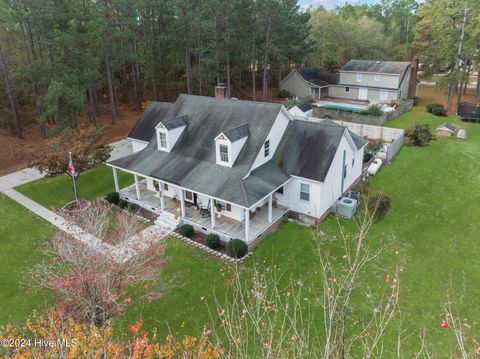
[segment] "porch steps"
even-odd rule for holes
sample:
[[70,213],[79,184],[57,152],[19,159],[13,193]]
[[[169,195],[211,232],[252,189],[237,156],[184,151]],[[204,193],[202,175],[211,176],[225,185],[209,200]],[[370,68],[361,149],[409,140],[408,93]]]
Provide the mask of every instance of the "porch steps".
[[165,211],[162,211],[154,223],[158,226],[170,231],[172,231],[176,229],[180,224],[181,220],[181,218],[175,218],[175,215]]

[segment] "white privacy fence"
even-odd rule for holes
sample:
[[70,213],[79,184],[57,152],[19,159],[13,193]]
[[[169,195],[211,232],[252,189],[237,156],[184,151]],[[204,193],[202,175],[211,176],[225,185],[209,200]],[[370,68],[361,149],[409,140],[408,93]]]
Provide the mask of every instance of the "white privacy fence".
[[404,142],[404,130],[396,128],[391,128],[380,126],[348,122],[340,121],[334,121],[337,123],[346,127],[353,132],[358,135],[369,140],[380,140],[386,144],[386,161],[389,163],[398,152],[402,146]]

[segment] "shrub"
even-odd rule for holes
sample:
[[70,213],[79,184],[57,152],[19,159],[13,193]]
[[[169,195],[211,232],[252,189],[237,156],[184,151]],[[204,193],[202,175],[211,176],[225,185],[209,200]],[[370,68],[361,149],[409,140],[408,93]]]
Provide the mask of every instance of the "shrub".
[[140,208],[141,207],[137,204],[131,203],[128,205],[128,209],[133,212],[137,212]]
[[127,207],[130,204],[127,201],[123,200],[119,200],[119,201],[117,205],[121,208],[123,209]]
[[422,147],[427,146],[432,137],[429,127],[427,124],[420,123],[416,123],[415,125],[406,130],[405,135],[407,138],[410,145],[420,146]]
[[77,130],[70,128],[65,128],[59,135],[48,140],[46,146],[45,150],[37,152],[34,156],[34,160],[29,164],[48,176],[57,176],[65,173],[69,174],[68,157],[71,152],[77,174],[83,172],[105,162],[109,157],[112,148],[109,145],[103,144],[101,140],[103,134],[102,129],[92,128]]
[[363,162],[366,163],[371,160],[373,156],[372,154],[368,152],[364,152]]
[[433,103],[431,104],[427,104],[426,106],[426,110],[427,112],[432,113],[433,108],[439,107],[443,108],[443,105],[437,103]]
[[112,204],[118,204],[120,200],[120,197],[118,192],[109,192],[105,197],[106,201]]
[[391,200],[388,196],[384,196],[379,197],[374,197],[369,203],[370,210],[371,212],[375,211],[375,215],[374,213],[375,218],[379,220],[383,218],[389,210],[391,206]]
[[248,248],[247,244],[243,241],[239,239],[234,239],[230,241],[229,241],[226,246],[226,253],[230,256],[236,258],[240,258],[244,256],[248,253]]
[[283,98],[289,97],[290,95],[289,91],[285,89],[281,89],[278,94],[278,97]]
[[413,97],[413,105],[416,106],[417,106],[419,101],[419,97],[418,96],[414,96],[416,97]]
[[189,238],[191,238],[194,232],[194,229],[192,225],[188,224],[185,224],[179,227],[179,233],[183,236]]
[[377,104],[373,104],[369,106],[367,111],[366,111],[368,115],[375,116],[381,116],[383,115],[383,111],[379,105]]
[[432,114],[436,116],[446,116],[446,110],[443,106],[439,107],[441,106],[432,108]]
[[214,249],[215,249],[219,248],[220,244],[220,237],[216,234],[208,234],[205,239],[206,244],[209,248]]

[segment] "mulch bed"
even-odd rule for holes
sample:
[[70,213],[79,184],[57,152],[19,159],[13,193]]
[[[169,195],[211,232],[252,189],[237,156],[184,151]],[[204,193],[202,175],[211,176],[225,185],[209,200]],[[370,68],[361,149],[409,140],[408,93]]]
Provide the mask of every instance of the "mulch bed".
[[[193,235],[190,238],[191,240],[201,244],[206,245],[206,243],[205,239],[207,235],[203,233],[196,231],[195,231]],[[214,250],[218,252],[219,252],[223,254],[227,254],[226,251],[225,244],[222,240],[220,243],[220,247]]]

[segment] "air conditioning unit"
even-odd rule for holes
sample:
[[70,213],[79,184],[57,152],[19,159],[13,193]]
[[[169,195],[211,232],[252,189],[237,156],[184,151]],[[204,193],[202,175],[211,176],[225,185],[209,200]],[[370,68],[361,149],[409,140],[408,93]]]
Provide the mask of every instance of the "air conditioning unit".
[[333,209],[335,213],[343,217],[350,218],[352,218],[355,213],[358,203],[357,199],[347,197],[343,197],[340,199],[334,204]]

